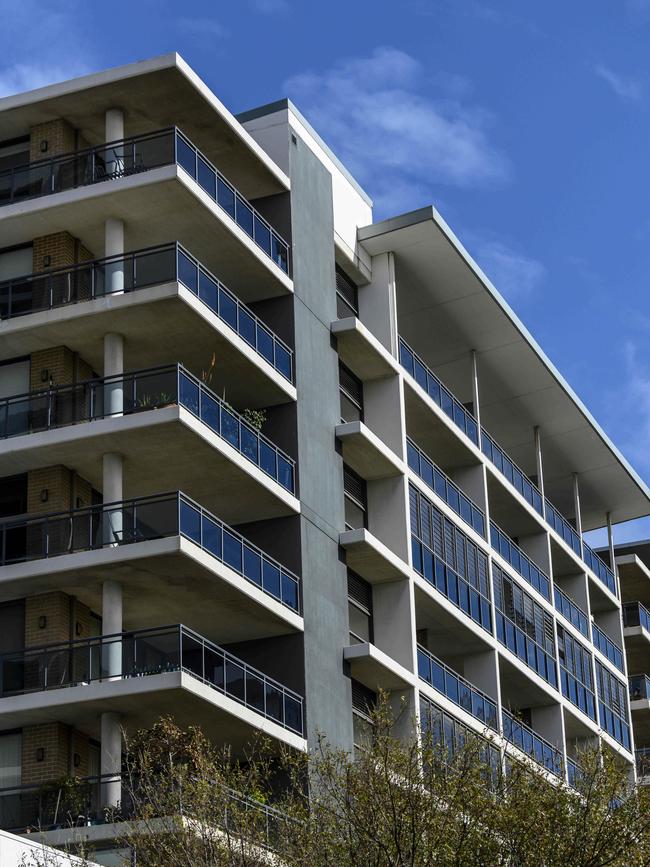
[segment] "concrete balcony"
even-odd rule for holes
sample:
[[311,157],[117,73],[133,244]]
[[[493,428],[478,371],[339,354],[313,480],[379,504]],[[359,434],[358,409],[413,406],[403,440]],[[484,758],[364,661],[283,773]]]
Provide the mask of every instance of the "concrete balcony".
[[102,483],[102,454],[116,450],[125,457],[125,494],[129,496],[153,494],[163,486],[169,489],[183,489],[232,523],[298,513],[301,505],[295,495],[295,462],[182,367],[173,365],[9,398],[0,403],[0,435],[6,439],[0,457],[0,476],[58,464],[74,468],[100,491]]
[[368,481],[386,478],[403,474],[405,470],[405,465],[389,447],[361,421],[353,421],[337,425],[335,429],[335,435],[342,445],[343,461],[361,477]]
[[408,579],[410,574],[408,565],[403,561],[391,550],[365,528],[360,528],[345,531],[339,535],[339,545],[345,550],[347,566],[371,584],[376,584],[404,579]]
[[336,337],[338,354],[342,362],[356,374],[361,380],[368,381],[385,378],[399,373],[399,365],[390,353],[358,318],[351,316],[331,323],[331,332]]
[[98,734],[99,714],[112,711],[122,715],[128,730],[150,727],[162,715],[172,710],[180,725],[199,724],[207,731],[216,732],[217,742],[232,743],[236,750],[260,731],[297,749],[304,749],[302,697],[185,626],[176,625],[21,650],[0,656],[0,727],[4,729],[55,720],[73,725],[92,736]]
[[188,619],[203,633],[228,643],[302,631],[300,580],[293,573],[213,515],[181,493],[172,493],[55,514],[0,523],[0,600],[57,589],[72,594],[95,611],[102,611],[102,584],[107,580],[119,581],[124,591],[124,626],[129,629]]
[[223,277],[245,302],[292,292],[288,245],[181,132],[173,128],[30,164],[0,175],[0,218],[5,246],[59,231],[69,231],[91,250],[103,250],[105,215],[125,221],[131,248],[152,247],[171,235],[193,250],[200,260]]
[[196,372],[208,366],[205,347],[210,345],[219,361],[213,372],[213,387],[220,392],[226,388],[232,401],[251,407],[268,406],[297,398],[293,380],[293,351],[205,267],[176,242],[162,246],[80,264],[68,268],[29,275],[0,283],[0,360],[64,344],[99,371],[103,368],[103,336],[110,331],[124,336],[125,361],[130,369],[143,369],[174,357]]
[[381,689],[386,691],[401,690],[415,686],[416,680],[414,675],[387,654],[370,642],[349,645],[343,649],[343,658],[350,668],[351,676],[371,690],[376,692]]

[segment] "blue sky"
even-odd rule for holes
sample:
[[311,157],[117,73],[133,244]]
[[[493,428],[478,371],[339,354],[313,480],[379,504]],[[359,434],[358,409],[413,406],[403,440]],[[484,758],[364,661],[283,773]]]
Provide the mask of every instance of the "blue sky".
[[[290,95],[376,200],[376,218],[434,203],[639,473],[650,482],[650,301],[650,221],[648,135],[650,99],[650,0],[555,0],[524,4],[519,0],[362,0],[313,3],[296,0],[241,0],[222,2],[147,0],[101,4],[63,0],[56,2],[0,0],[1,29],[0,94],[5,94],[177,49],[234,112]],[[618,539],[650,534],[650,524],[619,530]]]

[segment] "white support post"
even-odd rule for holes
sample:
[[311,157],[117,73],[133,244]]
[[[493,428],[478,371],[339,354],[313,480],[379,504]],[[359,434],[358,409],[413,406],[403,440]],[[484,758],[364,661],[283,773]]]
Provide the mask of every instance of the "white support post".
[[106,142],[112,142],[124,139],[124,118],[123,111],[118,108],[111,108],[106,111],[105,116],[105,130]]
[[[534,445],[536,462],[537,480],[537,486],[544,500],[545,497],[542,454],[541,441],[541,435],[539,426],[534,426]],[[545,506],[543,502],[543,508],[545,512]]]
[[[121,377],[124,372],[124,343],[122,334],[108,333],[104,336],[104,377]],[[104,415],[113,416],[122,414],[124,406],[123,382],[121,378],[114,382],[107,383],[104,389]]]
[[123,220],[110,217],[105,220],[105,237],[104,252],[106,257],[121,257],[106,264],[105,273],[105,294],[119,294],[124,292],[124,262],[123,258],[125,245],[124,240],[124,224]]
[[117,807],[121,799],[121,778],[122,740],[119,714],[112,712],[103,712],[101,717],[100,770],[102,779],[101,784],[101,796],[102,806],[106,808]]
[[578,473],[573,473],[573,491],[576,531],[582,541],[582,529],[581,510]]
[[[121,455],[116,453],[104,453],[103,458],[103,500],[104,504],[119,503],[123,500],[123,459]],[[124,526],[122,506],[104,510],[103,517],[103,540],[105,545],[115,546],[123,541],[123,534]]]
[[611,569],[615,578],[618,597],[620,598],[620,585],[617,564],[616,565],[614,535],[611,517],[611,513],[607,511],[606,515],[608,539],[608,543]]
[[479,430],[479,442],[480,440],[481,422],[480,401],[478,371],[477,354],[475,350],[471,350],[472,378],[472,396],[474,416],[476,418]]
[[[123,607],[122,588],[120,584],[112,580],[106,580],[102,586],[102,635],[106,636],[122,634],[123,629]],[[117,640],[105,644],[103,648],[103,675],[113,679],[122,676],[122,646],[121,641]]]

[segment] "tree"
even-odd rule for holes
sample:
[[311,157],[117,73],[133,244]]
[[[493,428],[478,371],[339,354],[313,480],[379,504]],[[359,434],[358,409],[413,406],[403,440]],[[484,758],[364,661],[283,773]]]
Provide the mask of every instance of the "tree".
[[394,718],[384,696],[372,714],[372,739],[354,755],[332,748],[322,736],[308,756],[287,750],[279,756],[263,739],[250,746],[245,760],[234,760],[228,749],[216,749],[199,729],[180,730],[169,718],[127,740],[120,845],[136,851],[138,867],[256,867],[280,862],[287,867],[516,867],[639,867],[650,863],[650,797],[647,789],[630,786],[626,769],[607,751],[586,752],[580,756],[582,771],[574,790],[526,760],[508,762],[504,772],[499,750],[487,732],[482,738],[457,726],[447,740],[436,730],[409,737],[397,737]]

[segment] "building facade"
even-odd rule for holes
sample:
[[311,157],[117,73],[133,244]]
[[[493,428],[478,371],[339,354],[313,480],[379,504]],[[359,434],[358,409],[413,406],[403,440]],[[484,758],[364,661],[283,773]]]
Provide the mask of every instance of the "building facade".
[[[650,513],[650,493],[432,207],[374,223],[370,198],[292,104],[284,100],[234,117],[178,55],[169,55],[0,100],[0,654],[0,821],[6,830],[57,824],[38,796],[47,781],[68,775],[89,778],[89,814],[120,801],[121,729],[136,730],[168,712],[240,750],[257,730],[300,751],[320,732],[350,751],[368,736],[368,707],[381,689],[408,709],[399,722],[409,730],[415,719],[452,743],[459,727],[495,736],[494,762],[525,755],[559,780],[573,781],[580,747],[600,741],[634,767],[618,576],[582,539],[587,532]],[[110,834],[95,826],[87,834],[109,846]]]

